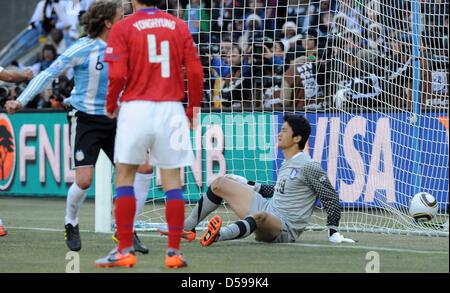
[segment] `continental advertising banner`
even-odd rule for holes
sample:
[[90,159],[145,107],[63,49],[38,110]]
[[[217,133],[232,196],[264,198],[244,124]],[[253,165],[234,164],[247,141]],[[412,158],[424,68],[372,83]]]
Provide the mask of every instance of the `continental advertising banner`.
[[[363,204],[376,205],[380,202],[407,204],[417,188],[432,193],[443,208],[448,199],[449,168],[448,163],[448,115],[439,115],[435,113],[425,113],[418,118],[406,113],[377,114],[369,113],[357,115],[349,114],[332,115],[328,114],[306,114],[313,128],[306,151],[327,170],[331,182],[337,189],[343,205],[359,207]],[[277,171],[283,159],[281,153],[277,148],[277,134],[283,122],[283,113],[244,112],[240,113],[202,113],[198,119],[199,124],[192,132],[195,161],[191,167],[183,171],[185,190],[190,200],[197,200],[216,177],[228,173],[234,173],[262,183],[275,183]],[[68,188],[74,179],[74,171],[70,169],[70,148],[69,129],[65,113],[23,113],[12,116],[0,115],[0,195],[55,196],[65,196]],[[163,198],[163,193],[159,188],[159,174],[156,175],[148,197]],[[88,195],[93,196],[93,186]],[[418,169],[420,176],[413,174]]]

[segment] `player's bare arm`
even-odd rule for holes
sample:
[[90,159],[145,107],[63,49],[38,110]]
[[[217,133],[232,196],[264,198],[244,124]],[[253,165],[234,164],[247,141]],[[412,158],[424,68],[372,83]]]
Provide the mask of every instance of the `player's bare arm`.
[[[29,69],[27,69],[23,72],[11,70],[5,70],[1,68],[0,69],[0,79],[1,81],[12,82],[21,82],[31,80],[33,77],[33,72]],[[6,102],[5,107],[7,113],[12,114],[13,114],[18,111],[23,107],[21,103],[17,101],[16,101],[11,100]]]
[[22,82],[30,80],[33,78],[33,72],[29,69],[27,69],[22,72],[13,70],[6,70],[0,71],[0,79],[1,81],[10,82]]

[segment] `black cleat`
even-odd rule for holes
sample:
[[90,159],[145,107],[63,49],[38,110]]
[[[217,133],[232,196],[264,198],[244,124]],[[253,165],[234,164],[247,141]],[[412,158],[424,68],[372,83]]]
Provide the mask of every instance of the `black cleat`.
[[142,244],[142,243],[138,237],[135,231],[134,233],[133,242],[134,250],[143,254],[148,254],[149,250],[146,246]]
[[[144,245],[142,243],[137,235],[136,231],[135,233],[134,231],[133,242],[134,250],[143,254],[147,254],[149,253],[149,249]],[[120,242],[117,236],[117,232],[112,236],[112,240],[116,243]]]
[[79,230],[79,226],[77,224],[75,227],[70,224],[66,224],[65,227],[65,241],[68,247],[71,251],[79,251],[81,248],[81,242]]

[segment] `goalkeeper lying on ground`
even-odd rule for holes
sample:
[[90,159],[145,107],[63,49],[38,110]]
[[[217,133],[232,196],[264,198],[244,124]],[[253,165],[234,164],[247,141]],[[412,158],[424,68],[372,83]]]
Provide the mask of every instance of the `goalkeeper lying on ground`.
[[[224,199],[241,220],[223,228],[221,218],[217,215],[210,220],[207,231],[200,239],[201,245],[208,246],[215,242],[220,241],[244,238],[255,232],[256,241],[276,243],[295,242],[307,226],[318,196],[328,216],[327,223],[329,240],[334,243],[348,242],[353,243],[352,239],[346,238],[337,231],[341,214],[338,195],[332,186],[327,176],[318,163],[313,161],[303,150],[311,132],[311,126],[304,116],[286,115],[281,131],[278,136],[278,147],[282,150],[285,160],[279,170],[276,185],[263,185],[250,181],[240,176],[228,175],[217,178],[210,186],[207,192],[199,201],[194,208],[191,214],[185,221],[183,237],[189,241],[195,240],[195,227],[208,215],[220,206]],[[165,230],[160,233],[166,234]]]

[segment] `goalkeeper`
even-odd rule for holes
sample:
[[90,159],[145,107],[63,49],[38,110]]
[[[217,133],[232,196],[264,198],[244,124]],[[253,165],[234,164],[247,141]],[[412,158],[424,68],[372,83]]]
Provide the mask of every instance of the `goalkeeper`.
[[209,214],[219,207],[224,199],[240,220],[228,226],[222,227],[222,219],[217,215],[210,220],[207,232],[201,237],[200,242],[202,246],[208,246],[216,242],[244,238],[255,232],[255,240],[272,243],[278,243],[295,242],[307,226],[318,196],[327,214],[328,237],[331,242],[336,243],[346,242],[355,243],[352,239],[346,238],[338,232],[338,228],[341,214],[338,195],[332,186],[327,176],[318,163],[313,161],[303,150],[311,132],[311,127],[307,119],[302,116],[294,115],[285,115],[284,123],[278,136],[278,146],[282,150],[285,160],[279,170],[276,185],[263,185],[249,181],[240,176],[228,175],[217,178],[210,186],[207,192],[199,201],[185,222],[183,237],[188,240],[193,240],[195,236],[195,227]]

